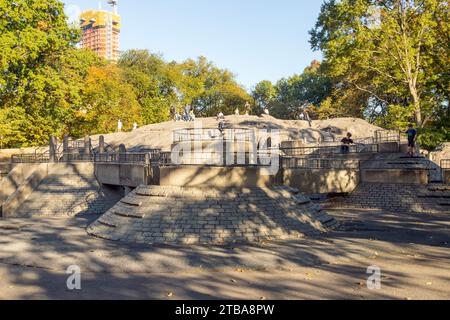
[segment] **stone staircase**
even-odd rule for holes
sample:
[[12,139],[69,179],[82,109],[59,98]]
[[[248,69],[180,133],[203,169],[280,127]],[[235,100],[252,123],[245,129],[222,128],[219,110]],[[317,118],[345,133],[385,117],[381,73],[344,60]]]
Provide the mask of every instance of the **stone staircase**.
[[167,186],[141,186],[128,195],[90,226],[87,231],[90,235],[109,240],[148,244],[159,243],[195,244],[203,243],[210,244],[220,244],[238,242],[256,242],[281,239],[296,239],[306,235],[325,232],[337,225],[337,221],[306,197],[299,194],[297,190],[287,187],[276,187],[271,189],[255,188],[228,189],[175,187]]
[[363,183],[352,193],[346,197],[341,197],[332,199],[326,203],[325,208],[340,208],[373,209],[396,213],[443,213],[450,214],[450,186],[434,185],[420,185],[373,183]]
[[104,213],[120,200],[121,193],[115,190],[105,188],[100,186],[93,175],[85,175],[78,173],[79,174],[56,175],[51,175],[44,179],[36,189],[18,210],[17,216],[24,217],[37,217],[41,216],[64,217],[75,216],[81,214],[100,214]]

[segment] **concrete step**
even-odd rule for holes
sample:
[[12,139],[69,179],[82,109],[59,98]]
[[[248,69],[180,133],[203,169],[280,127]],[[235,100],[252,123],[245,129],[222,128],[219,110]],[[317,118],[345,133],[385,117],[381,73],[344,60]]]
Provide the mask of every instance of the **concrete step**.
[[294,238],[312,233],[326,232],[327,228],[335,224],[334,219],[323,211],[321,207],[311,203],[309,199],[300,195],[294,189],[282,187],[271,189],[249,188],[220,190],[211,189],[146,186],[141,186],[131,193],[123,200],[105,214],[89,228],[89,234],[97,235],[96,227],[100,225],[98,235],[103,238],[119,239],[123,241],[143,243],[223,243],[237,241],[259,241],[271,239]]

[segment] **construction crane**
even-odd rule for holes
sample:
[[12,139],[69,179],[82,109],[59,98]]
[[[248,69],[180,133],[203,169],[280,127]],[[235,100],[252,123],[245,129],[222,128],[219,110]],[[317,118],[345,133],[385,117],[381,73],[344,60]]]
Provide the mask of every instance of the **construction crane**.
[[117,13],[118,0],[108,0],[107,3],[112,6],[114,14],[118,14]]

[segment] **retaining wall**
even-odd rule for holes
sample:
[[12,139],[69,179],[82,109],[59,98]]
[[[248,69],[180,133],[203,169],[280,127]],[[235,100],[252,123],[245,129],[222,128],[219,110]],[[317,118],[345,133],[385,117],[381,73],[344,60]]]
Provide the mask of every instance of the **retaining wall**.
[[50,175],[61,176],[68,175],[93,176],[94,172],[94,165],[91,163],[46,163],[42,164],[19,164],[15,165],[12,171],[5,178],[0,181],[0,213],[3,218],[13,217],[22,204],[26,201],[33,192],[39,185],[43,179],[47,178]]
[[282,178],[283,184],[291,187],[298,188],[302,193],[309,194],[343,193],[348,193],[353,192],[358,185],[360,180],[360,175],[358,170],[332,169],[282,169]]
[[450,170],[443,170],[443,182],[446,184],[450,184]]
[[402,184],[421,184],[423,185],[428,184],[428,171],[419,169],[412,170],[398,169],[366,169],[361,171],[361,181],[369,183],[379,183]]
[[183,166],[181,167],[173,166],[171,167],[161,167],[155,175],[159,177],[159,185],[164,186],[201,187],[229,188],[234,187],[269,187],[279,183],[279,175],[268,175],[264,169],[253,167],[219,167],[197,166]]

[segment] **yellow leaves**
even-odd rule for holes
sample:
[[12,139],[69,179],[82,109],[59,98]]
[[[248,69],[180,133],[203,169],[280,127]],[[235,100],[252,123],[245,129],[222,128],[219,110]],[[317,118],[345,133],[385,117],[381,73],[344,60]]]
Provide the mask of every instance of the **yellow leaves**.
[[42,31],[47,31],[49,28],[49,24],[45,21],[39,21],[37,25],[37,28]]

